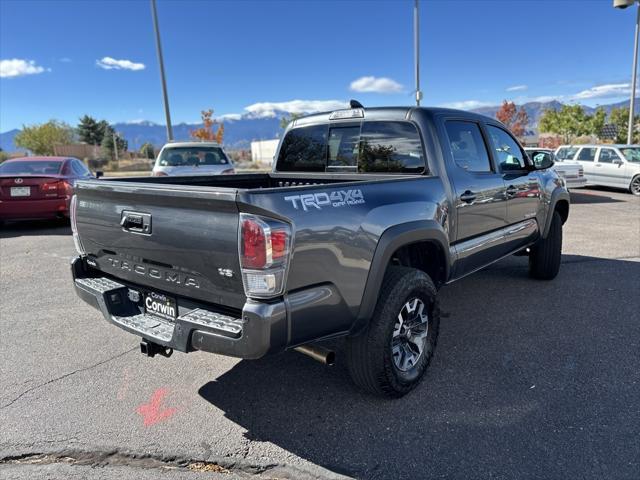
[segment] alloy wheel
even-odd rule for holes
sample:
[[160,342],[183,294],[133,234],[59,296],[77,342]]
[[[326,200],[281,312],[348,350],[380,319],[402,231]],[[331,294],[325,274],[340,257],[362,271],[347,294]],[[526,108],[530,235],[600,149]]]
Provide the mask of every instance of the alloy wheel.
[[395,365],[398,370],[405,372],[414,367],[418,362],[422,355],[426,345],[429,326],[428,315],[423,301],[417,298],[412,298],[404,304],[397,317],[392,336],[391,347],[393,360]]

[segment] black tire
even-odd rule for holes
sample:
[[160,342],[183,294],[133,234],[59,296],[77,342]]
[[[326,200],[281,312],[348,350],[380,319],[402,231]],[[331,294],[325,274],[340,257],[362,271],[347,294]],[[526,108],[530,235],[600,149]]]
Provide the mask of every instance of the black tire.
[[[436,287],[428,275],[417,269],[393,266],[389,267],[384,279],[373,315],[366,330],[357,336],[348,338],[346,348],[347,365],[353,381],[361,388],[373,394],[397,398],[403,396],[417,386],[424,374],[429,364],[436,346],[439,328],[440,314],[438,306]],[[395,327],[399,316],[410,302],[419,300],[428,317],[425,323],[418,323],[426,332],[423,348],[413,365],[403,372],[397,365],[392,350],[392,341],[401,340]]]
[[632,180],[630,183],[629,188],[629,192],[634,195],[636,196],[640,196],[640,175],[636,175]]
[[529,273],[532,278],[543,280],[550,280],[556,277],[559,271],[561,261],[562,239],[562,220],[558,212],[554,211],[549,232],[546,238],[539,240],[531,249],[529,257]]

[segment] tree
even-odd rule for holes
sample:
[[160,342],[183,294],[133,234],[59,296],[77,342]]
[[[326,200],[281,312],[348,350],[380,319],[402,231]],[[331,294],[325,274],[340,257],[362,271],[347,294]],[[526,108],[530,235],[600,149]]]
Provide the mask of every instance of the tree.
[[[628,131],[629,107],[622,107],[620,108],[613,108],[610,113],[609,118],[609,123],[615,125],[617,128],[617,133],[615,139],[615,143],[626,143],[628,139],[627,137]],[[640,143],[640,116],[634,116],[634,132],[633,139],[634,143]]]
[[298,113],[290,113],[289,117],[282,117],[280,120],[280,128],[285,129],[286,129],[289,124],[290,123],[301,117],[302,115]]
[[522,107],[518,110],[514,102],[509,102],[505,99],[502,105],[496,114],[496,118],[506,126],[517,138],[522,139],[525,134],[525,130],[529,120],[526,111]]
[[101,145],[105,135],[108,131],[112,133],[112,128],[106,120],[96,121],[92,116],[84,115],[80,120],[76,130],[80,141],[93,145]]
[[605,110],[601,107],[599,107],[590,118],[590,125],[589,129],[591,133],[599,137],[601,137],[604,126],[606,122],[606,114]]
[[0,163],[1,163],[9,158],[9,154],[6,152],[1,148],[0,149]]
[[[194,140],[209,141],[213,141],[219,144],[222,144],[224,132],[224,126],[222,123],[218,123],[213,117],[213,109],[200,111],[203,124],[203,127],[190,131],[190,135]],[[217,129],[213,129],[213,125],[217,125]]]
[[148,143],[144,143],[140,149],[139,153],[145,158],[150,159],[154,159],[155,157],[155,151],[154,146],[150,143],[146,142]]
[[124,139],[120,137],[109,124],[105,131],[101,145],[102,151],[105,157],[112,159],[116,159],[116,153],[114,147],[114,137],[115,139],[115,144],[117,148],[118,155],[120,155],[127,151],[128,147],[128,142]]
[[554,133],[562,136],[564,143],[570,144],[574,138],[591,133],[592,126],[591,117],[585,114],[583,107],[579,105],[563,105],[560,110],[549,109],[544,112],[539,123],[539,128],[540,132],[545,132]]
[[69,125],[63,122],[55,120],[51,120],[47,123],[28,126],[23,126],[22,130],[15,136],[14,141],[15,145],[29,150],[37,155],[54,155],[54,145],[59,144],[70,144],[73,140],[73,130]]

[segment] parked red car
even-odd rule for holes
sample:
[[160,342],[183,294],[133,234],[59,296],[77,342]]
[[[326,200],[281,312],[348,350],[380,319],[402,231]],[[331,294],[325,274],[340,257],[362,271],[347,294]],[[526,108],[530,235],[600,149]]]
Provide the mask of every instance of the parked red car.
[[24,157],[7,160],[0,164],[0,221],[12,220],[68,218],[70,202],[76,179],[95,178],[91,171],[78,159],[67,157]]

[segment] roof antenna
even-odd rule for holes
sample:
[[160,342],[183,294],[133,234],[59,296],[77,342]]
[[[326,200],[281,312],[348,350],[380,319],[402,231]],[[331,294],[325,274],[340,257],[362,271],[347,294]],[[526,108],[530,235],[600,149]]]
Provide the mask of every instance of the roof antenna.
[[359,102],[357,100],[351,99],[349,102],[350,109],[351,108],[364,108],[364,106]]

